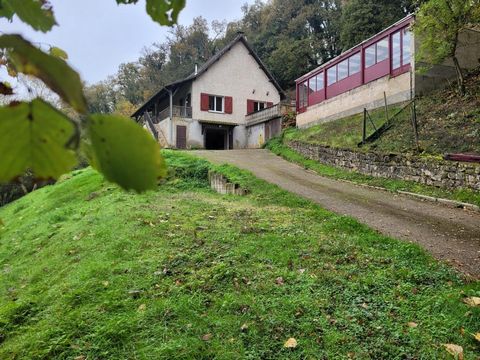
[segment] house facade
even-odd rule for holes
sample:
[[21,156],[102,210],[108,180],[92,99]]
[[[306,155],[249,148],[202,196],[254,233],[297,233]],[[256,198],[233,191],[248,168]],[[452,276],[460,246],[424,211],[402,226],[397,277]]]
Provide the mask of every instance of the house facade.
[[264,142],[281,131],[281,121],[283,106],[280,102],[285,97],[282,89],[248,43],[243,34],[239,34],[233,41],[186,79],[178,81],[163,88],[145,104],[133,114],[134,118],[148,129],[164,147],[184,149],[199,148],[219,150],[262,147]]
[[[297,102],[297,126],[302,128],[325,122],[331,121],[362,112],[364,108],[371,110],[385,105],[385,98],[389,105],[411,100],[417,95],[421,95],[442,86],[456,76],[453,62],[447,61],[442,65],[429,66],[428,72],[420,73],[416,71],[423,64],[415,62],[415,49],[419,46],[410,29],[414,21],[414,16],[410,15],[358,45],[296,80]],[[457,55],[462,68],[471,69],[479,66],[480,52],[480,33],[472,29],[461,34]]]

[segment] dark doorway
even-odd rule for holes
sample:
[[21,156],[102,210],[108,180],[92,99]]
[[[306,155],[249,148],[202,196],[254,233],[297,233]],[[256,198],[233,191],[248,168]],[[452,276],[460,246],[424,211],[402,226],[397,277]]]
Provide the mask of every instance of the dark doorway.
[[223,150],[227,149],[227,139],[228,128],[206,128],[205,131],[205,148],[208,150]]
[[187,137],[187,128],[188,127],[184,126],[177,125],[176,130],[176,147],[179,149],[186,149]]

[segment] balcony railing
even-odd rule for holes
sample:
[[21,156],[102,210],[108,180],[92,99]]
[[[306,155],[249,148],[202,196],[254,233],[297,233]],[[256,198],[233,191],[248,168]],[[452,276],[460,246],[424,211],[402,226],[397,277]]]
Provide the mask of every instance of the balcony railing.
[[280,103],[272,106],[256,112],[246,115],[245,119],[247,124],[248,125],[252,125],[264,122],[281,117],[288,112],[295,109],[291,105]]
[[[184,118],[192,119],[192,109],[191,107],[179,106],[173,106],[173,117]],[[168,106],[167,108],[163,110],[156,116],[156,120],[155,123],[159,123],[164,120],[170,117],[170,109]]]

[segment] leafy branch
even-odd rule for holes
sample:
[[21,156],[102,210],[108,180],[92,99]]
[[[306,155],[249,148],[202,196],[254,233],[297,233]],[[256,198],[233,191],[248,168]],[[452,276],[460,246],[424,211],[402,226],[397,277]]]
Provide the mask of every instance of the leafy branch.
[[[158,144],[148,132],[127,117],[88,114],[87,105],[80,76],[64,61],[69,57],[62,49],[52,46],[47,53],[18,35],[5,34],[0,36],[0,67],[5,67],[11,77],[20,73],[40,79],[67,104],[75,110],[79,121],[72,119],[41,99],[26,102],[13,101],[0,109],[0,182],[8,182],[22,175],[27,169],[31,169],[39,179],[56,179],[61,175],[71,170],[77,164],[77,156],[81,151],[85,154],[94,168],[103,173],[107,180],[117,183],[125,189],[140,192],[156,188],[159,179],[166,176],[166,165],[160,153]],[[52,7],[47,0],[0,0],[0,16],[12,20],[14,15],[37,31],[48,32],[57,24]],[[147,0],[147,12],[158,24],[171,26],[176,23],[180,12],[185,7],[185,0]],[[13,95],[13,90],[6,81],[0,81],[0,94],[7,96]],[[139,0],[116,0],[118,4],[135,4]]]

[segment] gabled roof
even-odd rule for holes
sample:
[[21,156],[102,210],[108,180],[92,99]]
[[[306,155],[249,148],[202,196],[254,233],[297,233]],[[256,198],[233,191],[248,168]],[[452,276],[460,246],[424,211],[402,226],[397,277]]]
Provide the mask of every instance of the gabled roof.
[[239,35],[231,42],[212,57],[198,69],[197,73],[193,73],[187,77],[167,85],[154,95],[131,116],[134,117],[141,115],[147,109],[158,99],[161,98],[185,83],[192,82],[203,74],[218,61],[240,41],[247,49],[250,55],[254,58],[271,82],[279,92],[282,99],[285,99],[285,93],[276,80],[253,49],[246,39],[244,33],[239,33]]

